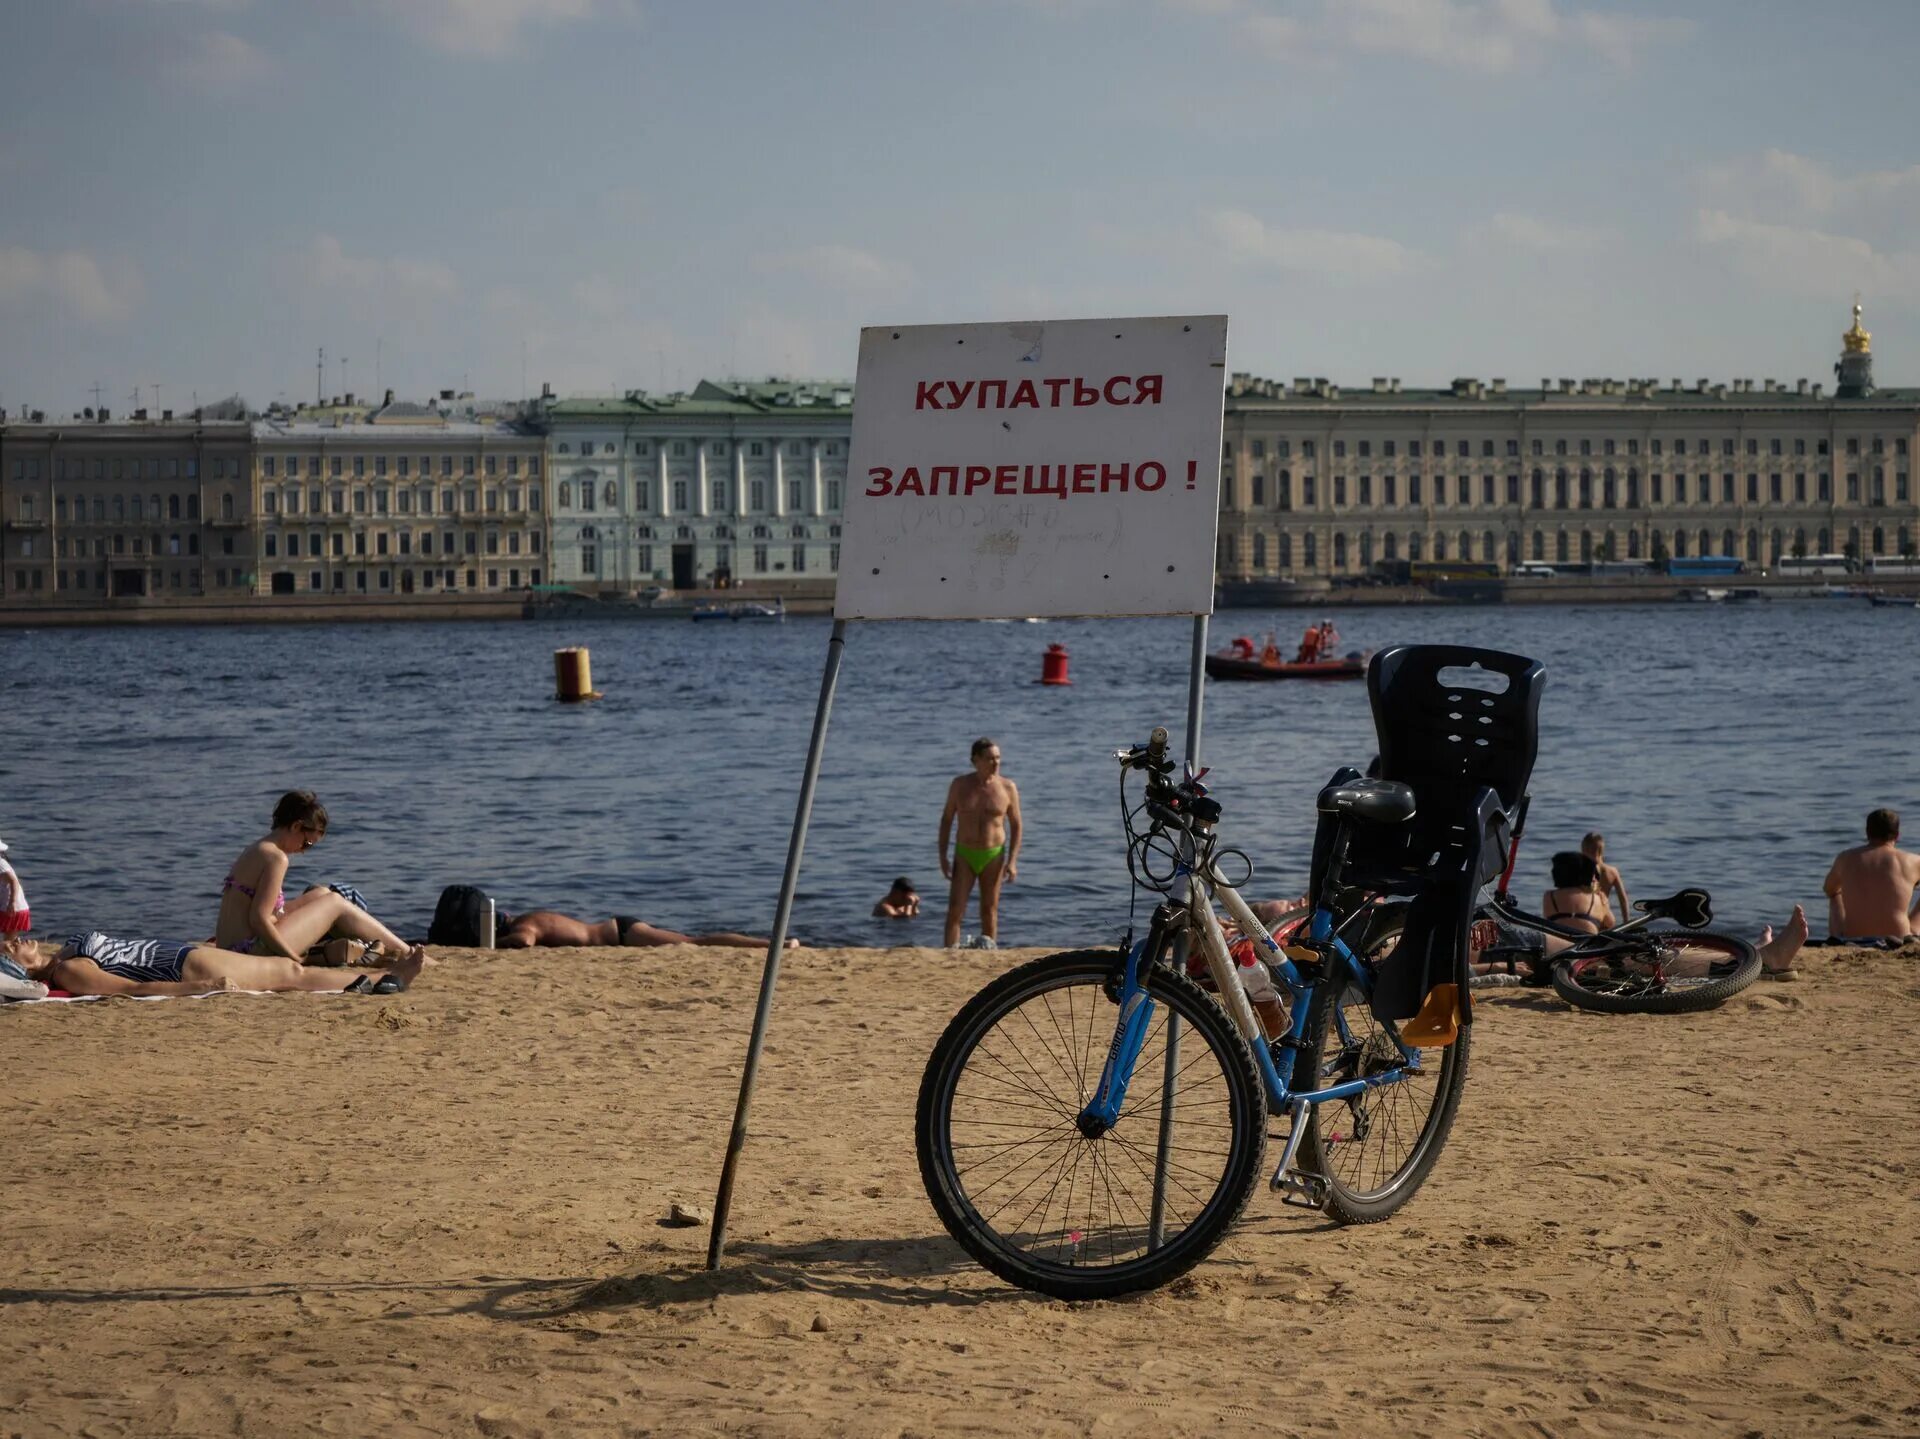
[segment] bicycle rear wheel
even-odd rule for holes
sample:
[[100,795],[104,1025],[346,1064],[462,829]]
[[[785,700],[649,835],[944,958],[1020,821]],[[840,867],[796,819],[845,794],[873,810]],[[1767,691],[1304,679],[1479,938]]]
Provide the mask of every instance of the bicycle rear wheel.
[[[1409,1201],[1432,1169],[1450,1131],[1466,1081],[1472,1026],[1462,1025],[1454,1042],[1443,1049],[1419,1049],[1420,1069],[1343,1101],[1329,1101],[1309,1107],[1297,1166],[1326,1180],[1324,1211],[1342,1223],[1359,1224],[1383,1221]],[[1395,1040],[1400,1024],[1378,1020],[1371,1012],[1370,997],[1353,984],[1322,983],[1315,987],[1304,1046],[1297,1058],[1291,1087],[1296,1090],[1323,1088],[1405,1065]],[[1363,961],[1371,966],[1390,953],[1404,919],[1404,906],[1376,920]]]
[[1564,1000],[1575,1007],[1603,1013],[1690,1013],[1715,1008],[1753,983],[1763,967],[1757,949],[1746,940],[1702,931],[1645,931],[1629,942],[1595,955],[1575,955],[1555,962],[1552,973],[1553,990]]
[[[1198,1263],[1220,1242],[1244,1208],[1258,1179],[1265,1141],[1265,1098],[1252,1055],[1224,1012],[1188,978],[1156,965],[1144,978],[1155,1009],[1117,1124],[1095,1139],[1082,1134],[1074,1122],[1097,1088],[1119,1016],[1115,993],[1123,959],[1113,951],[1077,951],[1041,958],[1000,977],[962,1007],[936,1046],[923,1076],[916,1117],[916,1144],[924,1186],[947,1231],[981,1264],[1012,1284],[1068,1300],[1108,1297],[1162,1285]],[[1162,1243],[1154,1246],[1149,1233],[1167,1071],[1168,1016],[1182,1020],[1173,1079]]]

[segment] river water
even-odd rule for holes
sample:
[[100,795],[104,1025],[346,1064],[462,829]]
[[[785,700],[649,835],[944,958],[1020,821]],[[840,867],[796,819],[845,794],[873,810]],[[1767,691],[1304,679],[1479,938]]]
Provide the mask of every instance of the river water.
[[[404,933],[422,933],[443,884],[477,883],[509,910],[541,904],[596,918],[618,911],[673,927],[769,927],[830,623],[793,618],[780,626],[663,621],[0,631],[8,715],[0,758],[0,825],[44,936],[83,927],[190,938],[211,933],[223,875],[287,787],[317,789],[334,818],[325,845],[294,861],[291,882],[351,881]],[[1636,895],[1705,884],[1725,925],[1749,933],[1801,900],[1821,933],[1820,883],[1832,853],[1860,839],[1865,812],[1879,804],[1920,811],[1920,768],[1912,756],[1920,614],[1834,600],[1735,606],[1356,608],[1338,616],[1346,647],[1439,641],[1498,647],[1542,659],[1548,667],[1532,816],[1515,891],[1537,901],[1551,852],[1598,828]],[[851,626],[793,929],[821,944],[938,943],[944,899],[935,846],[944,790],[979,734],[997,738],[1029,826],[1018,879],[1003,900],[1003,943],[1108,942],[1126,927],[1128,896],[1111,751],[1164,722],[1181,742],[1192,623],[1184,620]],[[1364,763],[1375,749],[1363,683],[1209,684],[1202,739],[1229,839],[1256,859],[1255,898],[1297,892],[1304,884],[1316,789],[1340,762]],[[552,702],[552,649],[587,644],[601,701],[572,707]],[[1308,614],[1225,611],[1212,621],[1213,644],[1275,628],[1289,645]],[[869,919],[872,903],[901,872],[922,885],[927,914],[909,923]],[[1072,687],[1034,684],[1048,643],[1069,647]]]

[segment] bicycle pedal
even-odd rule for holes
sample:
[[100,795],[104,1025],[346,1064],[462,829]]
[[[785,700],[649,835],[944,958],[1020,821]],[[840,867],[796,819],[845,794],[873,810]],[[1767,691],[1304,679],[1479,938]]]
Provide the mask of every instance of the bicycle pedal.
[[1282,1175],[1277,1172],[1269,1186],[1280,1193],[1282,1203],[1288,1206],[1319,1210],[1324,1207],[1327,1191],[1327,1182],[1323,1176],[1299,1172]]

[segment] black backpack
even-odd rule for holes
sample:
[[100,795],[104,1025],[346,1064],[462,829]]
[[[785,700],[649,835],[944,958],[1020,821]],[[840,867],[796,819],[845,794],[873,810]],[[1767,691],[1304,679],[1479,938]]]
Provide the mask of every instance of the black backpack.
[[428,936],[428,943],[456,947],[476,947],[483,942],[482,928],[489,904],[489,897],[475,886],[453,885],[445,888],[439,898]]

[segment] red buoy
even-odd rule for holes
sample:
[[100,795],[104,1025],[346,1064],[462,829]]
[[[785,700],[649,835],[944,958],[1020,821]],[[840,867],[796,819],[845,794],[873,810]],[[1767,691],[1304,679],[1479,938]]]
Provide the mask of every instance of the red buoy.
[[1043,656],[1042,673],[1039,684],[1063,686],[1072,684],[1069,674],[1069,653],[1064,645],[1055,643],[1048,646]]

